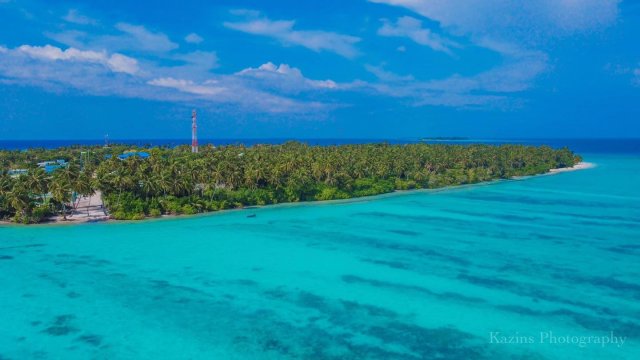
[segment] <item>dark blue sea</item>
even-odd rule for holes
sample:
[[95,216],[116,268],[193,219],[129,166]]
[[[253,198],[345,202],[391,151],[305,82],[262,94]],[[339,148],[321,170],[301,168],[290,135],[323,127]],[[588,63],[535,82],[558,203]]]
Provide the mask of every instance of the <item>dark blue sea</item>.
[[[529,145],[546,145],[556,148],[568,147],[576,152],[597,153],[640,153],[640,139],[548,139],[479,139],[457,140],[423,140],[416,138],[305,138],[294,139],[274,138],[256,138],[244,139],[238,138],[236,139],[201,139],[200,144],[228,145],[239,144],[249,145],[262,144],[280,144],[292,140],[306,143],[310,145],[332,145],[378,143],[383,142],[394,144],[417,143],[424,142],[428,143],[461,144],[502,144],[513,143]],[[92,140],[0,140],[0,149],[24,149],[37,147],[50,149],[65,146],[105,145],[105,141],[101,138]],[[109,142],[115,144],[125,144],[139,146],[163,146],[172,147],[190,144],[190,139],[114,139]]]

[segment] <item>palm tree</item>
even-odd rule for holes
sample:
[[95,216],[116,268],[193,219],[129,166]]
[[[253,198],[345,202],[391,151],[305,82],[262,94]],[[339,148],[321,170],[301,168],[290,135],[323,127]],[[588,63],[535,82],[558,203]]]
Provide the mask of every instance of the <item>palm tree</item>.
[[5,206],[7,195],[11,190],[13,187],[13,181],[11,177],[4,173],[0,174],[0,213],[4,208],[5,210]]
[[16,210],[16,214],[20,213],[22,221],[27,222],[29,213],[33,207],[33,202],[28,189],[24,186],[25,182],[23,181],[18,181],[13,184],[12,188],[6,195],[9,206]]
[[79,176],[80,174],[80,166],[75,162],[71,162],[66,165],[66,166],[59,169],[55,170],[55,173],[61,173],[66,179],[69,184],[74,184]]
[[[89,206],[91,201],[91,197],[95,194],[96,190],[93,179],[84,171],[79,174],[76,180],[72,185],[72,189],[80,196],[77,198],[84,197],[89,197]],[[74,208],[77,208],[78,204],[79,204],[80,200],[74,204]]]
[[162,191],[163,196],[167,197],[167,193],[171,191],[172,181],[171,182],[172,177],[170,173],[168,171],[164,170],[159,173],[159,175],[156,180],[157,182],[157,188]]
[[40,167],[29,170],[26,180],[26,185],[30,192],[39,198],[42,199],[48,191],[48,176],[44,170],[45,169],[39,168]]
[[52,197],[57,203],[61,205],[62,209],[63,220],[67,221],[66,214],[66,205],[71,199],[71,193],[72,189],[71,184],[68,180],[67,176],[64,172],[56,171],[54,173],[52,181],[50,185],[50,189]]
[[151,173],[146,172],[142,174],[141,189],[146,199],[153,195],[157,193],[159,185],[158,177]]

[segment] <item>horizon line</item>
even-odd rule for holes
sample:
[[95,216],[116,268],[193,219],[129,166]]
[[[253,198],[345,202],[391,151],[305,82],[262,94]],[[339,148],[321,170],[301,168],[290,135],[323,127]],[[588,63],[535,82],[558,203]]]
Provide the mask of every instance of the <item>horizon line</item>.
[[[293,141],[316,140],[412,140],[419,141],[424,139],[428,140],[445,141],[455,141],[492,140],[640,140],[640,136],[624,137],[471,137],[449,136],[436,136],[434,137],[232,137],[210,138],[200,138],[199,141],[234,140],[289,140]],[[4,139],[0,138],[1,142],[41,141],[95,141],[104,142],[105,138],[35,138],[13,139]],[[108,143],[114,143],[118,141],[156,141],[160,140],[165,141],[170,140],[190,142],[191,138],[111,138]]]

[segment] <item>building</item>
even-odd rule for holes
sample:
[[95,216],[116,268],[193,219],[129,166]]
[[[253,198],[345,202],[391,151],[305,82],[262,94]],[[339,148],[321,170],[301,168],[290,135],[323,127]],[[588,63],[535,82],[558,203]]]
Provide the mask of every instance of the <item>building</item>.
[[[42,168],[46,173],[51,173],[57,169],[66,167],[69,164],[65,160],[61,159],[57,159],[59,160],[45,161],[37,163],[38,167]],[[29,171],[28,169],[12,169],[7,172],[8,176],[17,177],[21,175],[27,175]]]
[[127,152],[120,155],[117,157],[121,160],[125,160],[131,157],[138,157],[142,159],[145,159],[149,157],[150,155],[149,153],[145,152],[137,152],[133,151],[131,152]]
[[68,164],[65,160],[61,159],[57,159],[59,160],[51,161],[46,161],[38,163],[37,165],[45,170],[46,173],[51,173],[56,170],[60,168],[66,167]]

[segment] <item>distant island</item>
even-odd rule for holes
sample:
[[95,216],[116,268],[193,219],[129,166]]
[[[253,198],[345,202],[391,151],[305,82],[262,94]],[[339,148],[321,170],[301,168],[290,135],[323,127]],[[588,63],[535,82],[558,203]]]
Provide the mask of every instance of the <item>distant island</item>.
[[470,140],[470,138],[466,137],[424,137],[419,140],[421,141],[463,141]]
[[[381,194],[401,190],[436,188],[546,173],[553,169],[573,167],[582,159],[568,149],[553,149],[547,146],[493,145],[372,144],[329,146],[311,146],[296,142],[289,142],[281,145],[229,146],[216,147],[209,145],[200,147],[199,153],[193,153],[188,146],[143,148],[120,145],[105,147],[66,147],[52,150],[32,149],[21,151],[0,150],[0,219],[26,224],[43,222],[58,217],[64,219],[71,218],[134,220],[165,215],[194,214],[248,206],[293,202],[344,199]],[[89,204],[85,213],[77,211],[81,203]]]

